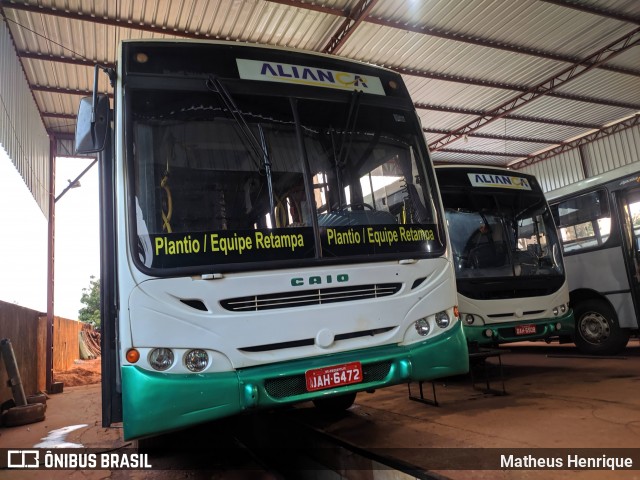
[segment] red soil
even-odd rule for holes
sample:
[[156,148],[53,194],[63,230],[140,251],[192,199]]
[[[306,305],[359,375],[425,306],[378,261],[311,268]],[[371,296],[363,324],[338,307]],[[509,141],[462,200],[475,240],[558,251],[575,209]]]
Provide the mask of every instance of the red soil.
[[75,365],[71,369],[61,372],[55,370],[53,376],[55,382],[62,382],[65,387],[86,385],[100,383],[101,379],[101,358],[86,360],[77,360]]

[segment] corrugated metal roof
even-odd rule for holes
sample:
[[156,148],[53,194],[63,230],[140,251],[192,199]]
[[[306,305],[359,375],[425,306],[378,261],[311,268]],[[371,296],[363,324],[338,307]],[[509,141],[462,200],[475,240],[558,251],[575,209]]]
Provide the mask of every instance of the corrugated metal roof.
[[[366,17],[353,19],[351,32],[335,51],[340,56],[390,67],[402,73],[413,99],[418,108],[428,142],[436,146],[433,156],[438,161],[508,165],[522,159],[511,154],[530,155],[549,147],[583,135],[640,112],[640,57],[638,51],[640,4],[637,0],[485,0],[449,1],[364,0],[374,4]],[[222,39],[290,47],[325,52],[349,15],[355,16],[360,0],[326,0],[322,2],[295,0],[117,0],[28,0],[21,4],[0,0],[0,10],[6,21],[47,130],[61,138],[68,138],[74,129],[74,118],[81,93],[91,91],[93,78],[92,62],[114,63],[118,41],[130,38],[168,38],[181,37]],[[634,46],[627,46],[615,57],[603,52],[606,62],[572,79],[565,80],[583,69],[573,67],[626,35]],[[545,82],[549,87],[515,109],[509,103],[529,89]],[[470,125],[481,115],[488,120],[469,132]],[[453,142],[440,147],[438,141],[452,133]],[[108,91],[106,79],[101,77],[100,90]]]
[[[50,194],[49,188],[50,160],[49,150],[50,143],[39,115],[38,108],[27,85],[20,64],[14,54],[10,36],[8,30],[4,24],[0,22],[0,147],[6,151],[43,213],[48,219]],[[12,208],[6,204],[4,208]]]

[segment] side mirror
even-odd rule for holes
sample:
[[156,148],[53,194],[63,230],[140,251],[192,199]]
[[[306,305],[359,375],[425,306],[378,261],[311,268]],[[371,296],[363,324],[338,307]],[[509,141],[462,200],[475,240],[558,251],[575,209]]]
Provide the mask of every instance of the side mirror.
[[94,98],[90,97],[82,98],[79,107],[77,119],[75,138],[75,150],[77,154],[88,154],[102,151],[105,147],[108,131],[110,107],[108,95],[102,94],[97,94]]

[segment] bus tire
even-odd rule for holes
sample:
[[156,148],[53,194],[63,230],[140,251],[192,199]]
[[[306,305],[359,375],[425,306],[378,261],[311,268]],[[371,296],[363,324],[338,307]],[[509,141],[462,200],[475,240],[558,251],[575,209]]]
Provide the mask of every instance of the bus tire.
[[346,410],[352,406],[355,400],[357,393],[355,392],[324,398],[318,398],[313,400],[314,405],[318,410],[329,413],[340,412]]
[[39,393],[37,394],[26,396],[27,404],[31,405],[32,404],[46,404],[47,400],[47,395],[43,393]]
[[574,308],[574,312],[576,329],[574,341],[579,351],[586,354],[597,355],[614,355],[620,353],[626,346],[629,339],[629,331],[620,327],[615,312],[606,302],[596,299],[588,299],[577,304]]
[[2,415],[2,424],[7,427],[12,427],[34,423],[45,420],[45,413],[46,405],[39,403],[36,404],[16,406],[5,411]]

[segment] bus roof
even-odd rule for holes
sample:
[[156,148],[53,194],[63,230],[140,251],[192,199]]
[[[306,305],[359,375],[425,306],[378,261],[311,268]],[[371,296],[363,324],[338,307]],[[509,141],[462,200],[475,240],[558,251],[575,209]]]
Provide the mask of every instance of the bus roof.
[[358,65],[362,65],[386,71],[392,73],[397,74],[399,73],[387,67],[370,63],[329,54],[307,50],[288,47],[276,46],[255,43],[208,39],[174,39],[148,38],[146,39],[125,39],[121,40],[121,44],[127,44],[134,43],[143,44],[147,43],[184,44],[210,44],[231,46],[244,48],[245,47],[257,48],[302,54],[336,60],[346,63],[350,63]]
[[453,164],[449,165],[445,164],[440,164],[433,167],[437,170],[446,170],[444,169],[456,170],[457,169],[465,171],[476,170],[489,170],[502,173],[503,174],[526,176],[534,176],[533,174],[512,169],[511,168],[490,166],[478,164]]
[[592,187],[603,185],[611,182],[617,179],[635,174],[640,176],[640,165],[637,163],[633,163],[584,180],[550,191],[545,194],[549,201],[562,197],[569,194],[588,189]]

